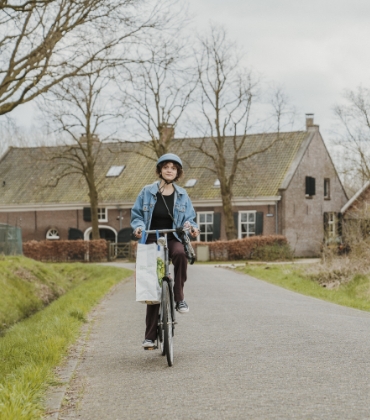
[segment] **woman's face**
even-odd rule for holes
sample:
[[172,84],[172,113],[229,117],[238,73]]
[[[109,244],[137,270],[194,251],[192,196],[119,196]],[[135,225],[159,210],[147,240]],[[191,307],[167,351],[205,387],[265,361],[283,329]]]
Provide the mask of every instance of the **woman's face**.
[[177,169],[175,165],[171,162],[168,162],[162,167],[161,172],[162,178],[166,180],[167,181],[173,181],[177,176]]

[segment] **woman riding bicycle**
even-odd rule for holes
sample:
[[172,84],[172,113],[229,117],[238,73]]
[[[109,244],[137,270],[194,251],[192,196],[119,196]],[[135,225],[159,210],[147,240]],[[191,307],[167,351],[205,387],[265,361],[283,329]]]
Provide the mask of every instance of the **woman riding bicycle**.
[[[191,227],[190,233],[194,238],[200,234],[195,219],[196,215],[190,199],[186,191],[174,183],[183,175],[182,162],[178,156],[168,152],[157,160],[156,172],[160,180],[144,187],[139,194],[131,211],[131,225],[137,238],[141,238],[143,230],[175,229],[179,227]],[[174,296],[176,303],[176,310],[181,314],[189,312],[189,308],[184,299],[183,287],[187,277],[187,259],[184,248],[179,237],[176,233],[169,233],[167,237],[170,258],[174,266]],[[160,304],[147,305],[145,338],[142,347],[153,347],[157,336],[157,324]],[[156,234],[149,234],[146,240],[147,245],[157,241]]]

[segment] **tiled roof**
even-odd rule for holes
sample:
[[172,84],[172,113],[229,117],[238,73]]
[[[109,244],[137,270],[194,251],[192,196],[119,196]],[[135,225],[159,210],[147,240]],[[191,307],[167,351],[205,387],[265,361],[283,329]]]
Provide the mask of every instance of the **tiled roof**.
[[[59,180],[56,185],[52,185],[62,168],[46,157],[58,152],[63,151],[62,147],[49,147],[45,148],[11,148],[0,162],[0,205],[33,204],[59,204],[89,203],[86,183],[80,174],[69,175]],[[148,149],[141,143],[126,143],[105,143],[101,145],[96,171],[99,188],[100,203],[121,203],[134,201],[137,195],[143,186],[156,180],[154,161],[139,154]],[[236,175],[233,193],[233,197],[256,197],[277,195],[283,180],[298,151],[307,137],[308,132],[291,132],[289,133],[280,133],[280,139],[268,151],[254,156],[241,164]],[[220,199],[220,189],[213,186],[217,176],[209,170],[212,164],[209,158],[194,149],[194,145],[199,145],[203,140],[208,150],[212,150],[212,139],[186,139],[173,141],[171,151],[180,155],[184,162],[185,177],[178,183],[183,186],[188,179],[193,178],[198,180],[194,187],[186,189],[192,199]],[[270,143],[276,134],[249,135],[242,153],[247,154]],[[109,167],[125,165],[123,172],[117,177],[106,177]],[[232,147],[227,147],[229,161],[232,155]]]

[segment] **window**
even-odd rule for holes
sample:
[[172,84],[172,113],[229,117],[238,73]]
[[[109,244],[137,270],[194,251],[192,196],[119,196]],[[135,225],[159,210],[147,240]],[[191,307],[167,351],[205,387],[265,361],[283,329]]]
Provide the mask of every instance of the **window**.
[[238,223],[238,238],[242,238],[252,236],[254,236],[256,232],[256,211],[241,211],[239,212]]
[[196,185],[197,180],[195,179],[190,179],[186,182],[185,187],[189,188],[190,187],[194,187],[195,183]]
[[198,212],[197,215],[197,222],[201,232],[199,236],[199,240],[202,241],[208,242],[213,240],[213,233],[214,217],[214,213],[212,212]]
[[60,239],[59,233],[57,229],[53,227],[48,230],[46,234],[46,239],[51,240],[55,240]]
[[325,199],[329,200],[330,198],[330,180],[329,178],[325,178],[324,181],[324,199]]
[[334,238],[337,236],[336,221],[337,223],[336,217],[336,213],[334,212],[329,212],[328,215],[328,237],[330,238]]
[[[101,222],[107,222],[108,220],[108,212],[106,208],[98,208],[98,221]],[[91,208],[89,207],[85,207],[87,208],[83,208],[83,220],[89,222],[91,222]]]
[[125,165],[120,165],[122,166],[111,166],[106,175],[106,177],[117,177],[121,174],[125,167]]
[[331,212],[325,212],[324,215],[324,235],[325,239],[329,241],[332,240],[337,240],[342,234],[342,217],[341,213]]
[[106,222],[108,221],[107,210],[106,208],[98,208],[98,221],[101,222]]
[[316,193],[315,182],[315,178],[308,176],[306,176],[305,181],[305,192],[306,198],[312,198]]

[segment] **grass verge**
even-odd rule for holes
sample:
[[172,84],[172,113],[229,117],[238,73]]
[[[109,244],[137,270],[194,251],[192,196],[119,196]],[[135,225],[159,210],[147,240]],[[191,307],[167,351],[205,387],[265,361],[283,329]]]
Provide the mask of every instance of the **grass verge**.
[[[43,399],[47,386],[55,381],[52,369],[60,363],[68,348],[77,338],[81,325],[90,311],[109,290],[114,285],[132,274],[130,270],[95,265],[69,264],[67,268],[70,276],[73,271],[73,266],[79,273],[79,277],[83,276],[84,281],[80,283],[67,293],[41,311],[8,329],[4,337],[0,338],[0,420],[33,420],[41,418],[44,414]],[[45,270],[49,269],[51,265],[45,264]]]
[[367,311],[370,311],[370,280],[368,276],[360,275],[355,275],[353,279],[349,282],[344,284],[340,284],[337,288],[333,289],[324,288],[316,282],[311,279],[306,271],[306,267],[296,265],[265,265],[238,267],[235,269],[237,270],[276,285],[299,293],[317,298],[341,305]]
[[88,270],[86,265],[81,263],[51,264],[47,264],[23,257],[0,257],[0,334],[4,333],[10,326],[21,320],[26,318],[44,308],[53,301],[61,296],[73,288],[80,283],[88,279],[91,274]]

